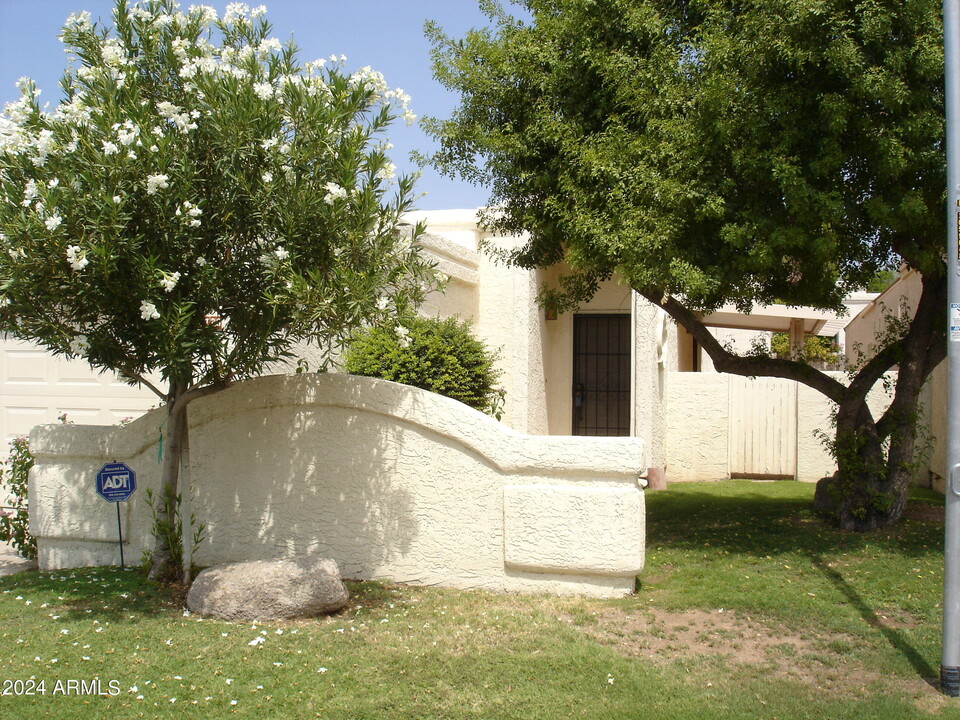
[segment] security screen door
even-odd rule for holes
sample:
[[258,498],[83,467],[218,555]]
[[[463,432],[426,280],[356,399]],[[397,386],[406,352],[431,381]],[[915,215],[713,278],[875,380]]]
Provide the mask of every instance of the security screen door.
[[573,434],[592,436],[628,436],[630,432],[630,405],[631,399],[630,376],[630,314],[610,315],[575,315],[574,320],[573,381]]

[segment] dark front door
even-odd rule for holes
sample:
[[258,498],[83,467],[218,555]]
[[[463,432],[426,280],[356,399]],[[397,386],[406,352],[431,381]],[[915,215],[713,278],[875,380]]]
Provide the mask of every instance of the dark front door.
[[630,376],[630,314],[612,315],[578,315],[574,316],[573,381],[573,434],[595,436],[628,436],[630,432],[630,405],[631,399]]

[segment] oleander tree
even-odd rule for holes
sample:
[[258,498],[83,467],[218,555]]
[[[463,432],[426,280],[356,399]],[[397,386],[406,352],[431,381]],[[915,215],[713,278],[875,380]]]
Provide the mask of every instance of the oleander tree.
[[[946,354],[945,181],[941,5],[934,0],[689,0],[516,0],[517,18],[494,0],[480,0],[492,23],[456,39],[429,23],[436,78],[462,98],[450,119],[429,119],[428,128],[441,144],[430,160],[438,169],[490,187],[486,225],[505,234],[529,233],[527,244],[506,254],[509,261],[526,269],[564,263],[569,271],[557,287],[546,288],[541,299],[563,310],[591,296],[599,281],[616,273],[690,332],[721,372],[790,378],[818,390],[837,404],[835,451],[839,472],[818,485],[816,504],[842,527],[863,530],[896,522],[905,507],[907,488],[916,470],[918,396],[924,381]],[[904,263],[922,273],[923,291],[913,320],[892,329],[847,384],[796,360],[760,355],[738,357],[719,344],[698,317],[728,302],[747,312],[754,304],[778,302],[840,310],[843,296]],[[865,400],[871,388],[894,366],[899,377],[890,408],[875,418]]]
[[[188,435],[187,404],[261,372],[271,363],[289,359],[301,343],[313,343],[325,352],[336,351],[355,329],[367,326],[397,327],[439,281],[432,264],[422,257],[417,241],[422,227],[406,227],[400,217],[413,205],[414,177],[396,177],[384,131],[401,114],[413,121],[403,91],[388,89],[381,74],[369,68],[347,74],[343,56],[300,63],[296,46],[274,40],[263,10],[232,2],[221,16],[210,6],[192,6],[184,13],[173,0],[153,0],[132,4],[118,0],[111,23],[93,22],[87,12],[69,17],[60,36],[72,57],[61,83],[62,99],[50,112],[40,108],[38,88],[28,79],[20,80],[21,99],[6,106],[0,125],[0,331],[119,375],[156,393],[166,407],[159,520],[168,528],[174,523],[181,451]],[[150,573],[153,578],[172,578],[168,533],[158,533]]]

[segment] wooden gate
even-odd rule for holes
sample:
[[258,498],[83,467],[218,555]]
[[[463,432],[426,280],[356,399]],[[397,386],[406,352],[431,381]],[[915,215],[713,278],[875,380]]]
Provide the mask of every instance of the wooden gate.
[[729,465],[730,477],[758,479],[795,479],[797,474],[797,384],[788,380],[776,378],[749,378],[731,375],[729,385]]

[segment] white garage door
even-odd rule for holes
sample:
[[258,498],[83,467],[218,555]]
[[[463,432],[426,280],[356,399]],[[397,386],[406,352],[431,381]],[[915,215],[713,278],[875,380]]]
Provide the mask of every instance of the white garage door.
[[98,375],[86,363],[54,356],[37,346],[0,336],[0,461],[6,457],[7,441],[21,435],[27,435],[34,425],[57,422],[58,416],[66,414],[68,420],[80,424],[115,424],[125,418],[137,417],[160,403],[159,399],[150,390],[125,385],[114,375],[106,373]]

